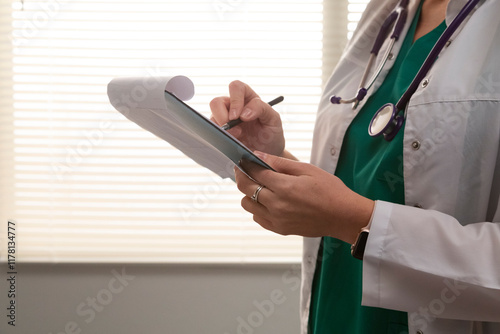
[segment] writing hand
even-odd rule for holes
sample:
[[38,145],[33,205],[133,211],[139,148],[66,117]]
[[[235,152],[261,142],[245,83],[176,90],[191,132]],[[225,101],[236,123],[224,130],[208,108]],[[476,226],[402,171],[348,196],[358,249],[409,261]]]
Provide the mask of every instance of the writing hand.
[[246,84],[240,81],[232,81],[229,86],[229,97],[225,96],[216,98],[211,101],[210,106],[212,113],[211,119],[215,122],[220,125],[226,124],[228,121],[240,118],[243,122],[228,131],[252,150],[257,150],[276,155],[280,155],[284,152],[285,142],[282,126],[281,119],[278,113],[268,104],[260,99],[260,97]]

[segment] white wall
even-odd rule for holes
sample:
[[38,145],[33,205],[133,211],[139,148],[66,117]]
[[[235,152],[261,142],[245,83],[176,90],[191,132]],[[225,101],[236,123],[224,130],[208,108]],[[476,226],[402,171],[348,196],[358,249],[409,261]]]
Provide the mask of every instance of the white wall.
[[299,299],[300,270],[298,265],[182,265],[162,264],[154,265],[108,264],[104,265],[78,264],[18,264],[15,284],[16,296],[16,327],[8,325],[8,277],[5,263],[3,264],[0,297],[0,333],[41,334],[77,333],[104,334],[157,334],[190,334],[199,333],[230,334],[299,333],[298,307]]

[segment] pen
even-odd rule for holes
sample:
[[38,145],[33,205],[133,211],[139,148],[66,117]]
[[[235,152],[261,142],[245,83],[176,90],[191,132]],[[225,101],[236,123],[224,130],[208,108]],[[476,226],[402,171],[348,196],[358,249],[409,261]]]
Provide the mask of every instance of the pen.
[[[227,131],[228,130],[239,124],[243,122],[239,117],[238,119],[232,120],[221,126],[222,129]],[[284,100],[284,96],[280,96],[267,103],[271,106],[273,106],[283,101]]]

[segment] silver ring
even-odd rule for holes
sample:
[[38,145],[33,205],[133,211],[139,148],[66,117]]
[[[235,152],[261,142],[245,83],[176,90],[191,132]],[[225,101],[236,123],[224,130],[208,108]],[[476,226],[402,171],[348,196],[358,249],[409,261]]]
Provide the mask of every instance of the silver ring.
[[258,197],[260,192],[264,187],[263,185],[259,185],[257,189],[255,191],[251,197],[251,200],[257,203],[259,203],[258,201]]

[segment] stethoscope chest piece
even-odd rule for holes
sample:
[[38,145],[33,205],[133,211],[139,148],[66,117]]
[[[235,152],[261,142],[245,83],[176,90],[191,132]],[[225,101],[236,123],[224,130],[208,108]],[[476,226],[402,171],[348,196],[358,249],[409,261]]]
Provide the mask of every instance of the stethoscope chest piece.
[[[406,112],[400,114],[401,111],[406,109],[411,97],[415,92],[429,71],[443,49],[465,19],[473,10],[480,0],[469,0],[453,20],[447,27],[437,41],[407,89],[396,104],[389,103],[382,106],[373,117],[369,125],[368,132],[370,136],[374,137],[382,135],[388,141],[392,140],[401,128],[405,120]],[[370,57],[363,73],[357,95],[351,99],[345,100],[337,96],[332,96],[330,100],[332,104],[341,104],[352,103],[355,110],[359,103],[365,96],[368,90],[376,80],[388,58],[394,44],[398,38],[405,24],[407,13],[408,0],[400,0],[400,3],[395,11],[392,12],[383,24],[377,36],[372,49],[370,52]],[[366,85],[366,81],[369,71],[377,56],[382,44],[388,33],[391,26],[394,26],[389,45],[381,63],[373,76]]]
[[369,125],[368,132],[370,136],[374,137],[378,136],[383,135],[387,141],[391,141],[395,137],[399,130],[402,126],[404,121],[404,116],[398,115],[398,111],[395,105],[391,103],[387,103],[380,108],[375,114],[372,119]]

